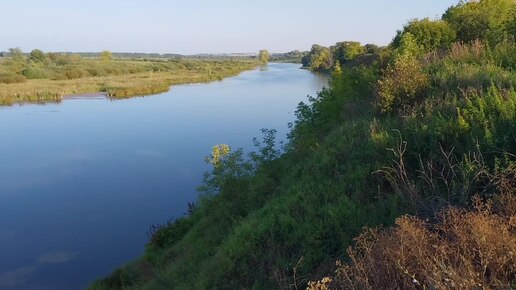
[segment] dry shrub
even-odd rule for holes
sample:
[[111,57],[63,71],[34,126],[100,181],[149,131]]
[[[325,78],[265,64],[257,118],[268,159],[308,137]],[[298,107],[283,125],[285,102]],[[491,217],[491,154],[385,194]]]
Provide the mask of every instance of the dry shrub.
[[347,249],[351,261],[349,265],[338,262],[335,277],[309,283],[309,289],[510,289],[516,281],[516,203],[514,170],[510,171],[500,177],[498,185],[501,193],[486,202],[476,198],[474,202],[474,209],[470,211],[457,208],[450,208],[438,214],[437,222],[431,223],[415,217],[405,216],[398,218],[395,227],[390,229],[368,229],[355,239],[356,245]]
[[449,58],[454,61],[466,62],[471,61],[476,61],[480,59],[483,59],[486,52],[486,46],[483,42],[479,40],[475,40],[470,43],[466,43],[460,42],[454,43],[451,48],[449,54]]

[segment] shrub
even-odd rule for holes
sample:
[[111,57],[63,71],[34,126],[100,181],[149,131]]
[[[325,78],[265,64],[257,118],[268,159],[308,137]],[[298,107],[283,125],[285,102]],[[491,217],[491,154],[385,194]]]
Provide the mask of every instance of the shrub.
[[449,8],[443,16],[443,20],[449,23],[454,28],[457,33],[457,40],[465,42],[470,42],[478,39],[486,41],[492,46],[500,42],[515,37],[514,33],[513,26],[516,9],[516,2],[513,0],[482,0],[478,1],[462,1],[457,5]]
[[48,74],[43,70],[39,68],[31,66],[29,66],[22,71],[22,74],[29,79],[43,79],[48,78]]
[[425,52],[429,52],[440,49],[445,49],[449,48],[456,38],[456,34],[452,27],[447,22],[439,20],[435,21],[426,18],[421,20],[417,19],[409,22],[403,29],[403,31],[399,31],[393,42],[394,47],[399,47],[402,36],[406,33],[411,33],[415,38],[416,42]]
[[[405,216],[398,218],[394,228],[384,230],[378,229],[367,229],[355,239],[355,246],[348,248],[349,264],[337,263],[338,268],[334,278],[328,277],[318,282],[311,282],[309,289],[510,289],[516,281],[516,254],[516,239],[514,219],[516,214],[516,198],[513,188],[487,202],[481,202],[478,198],[472,211],[452,207],[437,215],[438,222],[431,223],[415,217]],[[510,180],[514,183],[514,175]]]
[[377,105],[382,112],[390,112],[401,109],[413,103],[413,101],[422,96],[428,87],[429,83],[429,77],[423,70],[421,63],[416,58],[405,58],[397,61],[392,65],[389,66],[384,72],[384,74],[378,82],[378,94]]
[[26,81],[26,77],[22,75],[18,75],[13,73],[4,72],[0,72],[0,83],[8,84],[17,83],[21,83]]

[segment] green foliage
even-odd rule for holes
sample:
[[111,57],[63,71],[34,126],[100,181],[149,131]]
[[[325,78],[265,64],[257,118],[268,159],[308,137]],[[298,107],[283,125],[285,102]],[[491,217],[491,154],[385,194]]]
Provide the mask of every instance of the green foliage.
[[382,112],[391,112],[394,110],[402,110],[407,106],[412,104],[417,98],[421,98],[425,93],[429,84],[429,78],[423,70],[423,66],[417,57],[422,53],[411,33],[405,33],[401,38],[399,47],[396,50],[393,58],[394,62],[387,67],[378,83],[378,97],[377,104]]
[[18,48],[9,48],[9,54],[12,59],[16,61],[22,61],[22,63],[25,59],[25,57],[21,49],[17,47]]
[[269,52],[266,50],[260,50],[258,54],[258,58],[260,62],[262,62],[264,64],[268,63],[271,57]]
[[366,53],[371,54],[377,54],[381,52],[381,48],[377,45],[373,44],[367,44],[363,47],[365,47]]
[[49,77],[49,76],[45,71],[45,70],[39,67],[34,65],[29,65],[31,66],[28,66],[20,73],[24,76],[29,79],[44,79]]
[[354,42],[349,41],[345,42],[340,42],[333,46],[331,48],[334,58],[337,61],[341,64],[354,60],[358,56],[366,53],[366,47],[362,46],[360,42]]
[[220,79],[237,74],[245,70],[251,69],[258,65],[258,61],[250,60],[202,60],[194,59],[146,61],[140,60],[119,59],[111,61],[104,61],[94,58],[83,58],[77,54],[51,53],[43,54],[38,50],[34,50],[27,59],[20,50],[12,49],[13,57],[8,56],[0,60],[0,83],[21,83],[28,79],[24,85],[12,86],[4,86],[0,88],[0,104],[4,105],[23,102],[29,102],[60,101],[64,95],[91,92],[106,92],[110,97],[119,98],[125,98],[134,96],[154,94],[168,91],[171,85],[198,82],[206,82]]
[[42,51],[38,49],[35,49],[30,52],[29,59],[34,62],[45,62],[46,60],[46,56],[43,51]]
[[433,21],[427,18],[420,20],[416,19],[411,21],[404,27],[402,31],[399,31],[393,42],[394,47],[398,47],[404,34],[409,33],[415,38],[415,42],[423,51],[428,52],[434,51],[440,49],[448,49],[456,39],[456,33],[449,23],[441,20]]
[[459,41],[468,42],[480,39],[485,41],[494,46],[498,43],[515,37],[514,25],[516,9],[516,2],[513,0],[481,0],[479,1],[462,1],[455,6],[449,8],[443,16],[443,19],[449,23],[454,28],[457,33],[457,38]]
[[[289,289],[302,287],[308,280],[320,277],[321,273],[334,271],[330,265],[337,259],[347,259],[345,250],[364,226],[392,225],[396,217],[406,214],[416,214],[426,219],[434,218],[436,212],[451,206],[467,206],[474,194],[479,193],[488,196],[496,184],[491,183],[493,174],[516,164],[516,133],[515,49],[513,40],[501,41],[500,30],[475,31],[477,24],[466,27],[453,22],[463,18],[469,21],[486,21],[497,8],[490,6],[502,0],[482,0],[478,2],[464,2],[450,9],[445,16],[461,41],[472,29],[476,42],[448,44],[446,24],[424,20],[409,24],[394,49],[381,50],[379,58],[389,58],[366,65],[355,65],[365,54],[350,61],[344,58],[337,60],[330,49],[317,45],[303,59],[304,66],[317,70],[333,70],[329,86],[299,105],[283,153],[276,148],[273,130],[263,130],[263,142],[254,141],[259,150],[246,156],[242,150],[231,151],[229,146],[216,146],[207,161],[214,167],[206,174],[201,190],[202,194],[192,214],[160,229],[156,239],[149,242],[144,257],[135,264],[151,263],[153,271],[146,277],[131,264],[95,284],[92,289],[245,289]],[[471,9],[484,18],[468,18]],[[495,181],[503,185],[506,179]],[[422,38],[427,33],[431,39]]]
[[314,46],[312,49],[312,55],[310,61],[310,69],[316,71],[327,71],[332,67],[333,63],[333,59],[332,54],[330,49],[325,47],[320,47]]
[[101,60],[107,62],[113,60],[113,56],[111,52],[106,50],[105,50],[101,52],[100,55]]

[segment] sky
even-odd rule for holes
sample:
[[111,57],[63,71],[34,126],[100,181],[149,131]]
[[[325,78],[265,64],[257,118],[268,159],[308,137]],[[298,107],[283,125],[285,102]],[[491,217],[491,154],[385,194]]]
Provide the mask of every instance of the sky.
[[257,1],[237,0],[45,0],[0,0],[2,15],[0,19],[0,52],[12,47],[19,47],[26,52],[36,48],[46,51],[96,52],[106,50],[117,52],[178,53],[182,54],[255,52],[261,49],[267,49],[272,52],[285,52],[293,50],[309,50],[313,43],[329,46],[339,41],[357,41],[385,45],[391,41],[397,30],[413,18],[439,18],[449,6],[456,4],[459,0],[361,0],[357,1],[339,0],[263,0]]

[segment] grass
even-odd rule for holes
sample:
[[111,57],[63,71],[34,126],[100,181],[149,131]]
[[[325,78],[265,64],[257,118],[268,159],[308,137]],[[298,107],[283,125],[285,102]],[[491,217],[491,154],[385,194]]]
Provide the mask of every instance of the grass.
[[[110,65],[98,60],[83,60],[80,64],[80,69],[76,66],[73,71],[68,64],[55,71],[62,73],[74,71],[85,73],[68,74],[69,78],[65,78],[66,74],[54,75],[52,80],[48,78],[40,79],[26,79],[22,82],[14,83],[0,83],[0,105],[11,105],[16,103],[39,102],[60,102],[64,96],[74,94],[102,92],[113,98],[125,98],[135,96],[155,94],[168,91],[172,85],[215,81],[238,74],[243,71],[253,69],[259,63],[249,60],[185,60],[163,61],[143,61],[121,60],[113,61]],[[100,76],[92,76],[101,72]]]
[[[381,51],[377,56],[341,66],[335,65],[329,87],[298,106],[289,139],[281,154],[273,150],[274,140],[268,130],[256,153],[245,156],[241,150],[235,151],[216,149],[208,160],[214,167],[206,174],[199,200],[187,216],[154,229],[143,256],[91,285],[92,289],[300,289],[310,285],[314,289],[508,289],[516,285],[514,252],[516,248],[515,222],[516,158],[516,92],[513,85],[516,78],[515,43],[512,39],[497,43],[487,42],[481,35],[497,32],[489,29],[480,33],[476,42],[451,44],[449,49],[430,52],[420,51],[421,45],[409,33],[402,36],[399,44]],[[493,9],[493,3],[507,2],[516,7],[513,0],[481,0],[472,2],[464,1],[458,6],[473,7],[474,14],[465,20],[477,21],[484,27],[483,20],[478,18],[476,5],[489,4],[481,9]],[[327,54],[320,54],[315,60],[331,61]],[[337,268],[336,260],[343,261]]]

